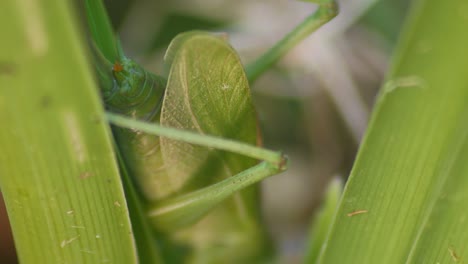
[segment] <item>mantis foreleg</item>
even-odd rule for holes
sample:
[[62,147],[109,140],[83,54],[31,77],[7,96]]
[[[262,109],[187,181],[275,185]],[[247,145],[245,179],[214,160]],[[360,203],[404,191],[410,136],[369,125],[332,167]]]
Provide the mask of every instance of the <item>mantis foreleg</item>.
[[306,0],[306,2],[311,2],[319,4],[319,6],[315,13],[306,18],[303,22],[296,27],[281,40],[265,53],[250,64],[246,65],[245,70],[249,83],[253,83],[259,76],[267,70],[281,58],[290,50],[300,42],[323,25],[335,17],[338,13],[338,6],[334,0]]

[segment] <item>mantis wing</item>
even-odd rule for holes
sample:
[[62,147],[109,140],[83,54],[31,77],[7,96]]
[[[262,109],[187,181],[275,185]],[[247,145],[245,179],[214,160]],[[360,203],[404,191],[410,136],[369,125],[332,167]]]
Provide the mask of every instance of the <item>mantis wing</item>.
[[[238,55],[223,39],[203,32],[189,32],[178,36],[168,50],[166,60],[170,67],[170,71],[160,121],[163,126],[189,130],[202,134],[217,136],[256,145],[258,132],[256,114],[253,106],[248,82]],[[254,186],[244,189],[221,204],[195,225],[180,231],[175,236],[179,242],[196,247],[191,257],[194,260],[213,262],[231,260],[236,263],[246,263],[265,255],[265,251],[268,247],[263,229],[260,225],[258,198],[258,187]],[[256,160],[241,155],[192,145],[184,142],[161,138],[161,151],[168,180],[174,193],[180,195],[210,185],[256,165]]]

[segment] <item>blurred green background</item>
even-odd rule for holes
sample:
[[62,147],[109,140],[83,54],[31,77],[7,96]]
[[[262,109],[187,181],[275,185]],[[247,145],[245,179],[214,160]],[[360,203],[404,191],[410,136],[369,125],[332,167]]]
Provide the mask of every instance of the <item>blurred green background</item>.
[[[362,136],[377,93],[385,73],[410,1],[402,0],[342,0],[340,4],[340,15],[287,55],[280,63],[259,79],[252,89],[263,134],[264,145],[268,148],[282,150],[291,158],[290,171],[262,182],[264,217],[285,263],[294,263],[302,258],[308,226],[321,201],[322,196],[328,182],[335,177],[346,179]],[[119,32],[126,53],[154,72],[161,72],[162,57],[169,42],[179,32],[196,29],[227,33],[232,44],[245,62],[249,62],[272,45],[316,8],[313,4],[291,0],[216,0],[105,0],[109,12],[115,28]],[[15,263],[15,255],[3,200],[0,200],[0,259],[2,263]],[[76,1],[78,7],[82,1]]]

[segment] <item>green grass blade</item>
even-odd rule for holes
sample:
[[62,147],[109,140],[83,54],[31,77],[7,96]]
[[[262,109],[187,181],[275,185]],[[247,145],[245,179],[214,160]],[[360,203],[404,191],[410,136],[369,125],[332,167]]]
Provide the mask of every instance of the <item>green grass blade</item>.
[[[464,207],[468,202],[468,168],[466,164],[468,129],[466,119],[468,112],[468,76],[466,72],[468,65],[467,4],[465,0],[448,1],[424,0],[415,3],[408,23],[408,27],[398,48],[392,71],[382,91],[374,114],[348,183],[331,233],[326,244],[327,248],[321,256],[320,263],[441,263],[461,262],[468,253],[468,235],[464,221],[466,214]],[[347,214],[358,211],[368,211],[360,214]]]
[[323,247],[323,243],[326,239],[332,224],[334,216],[335,216],[343,188],[343,182],[340,178],[335,178],[330,184],[327,189],[324,204],[317,215],[313,220],[312,224],[309,231],[308,241],[306,250],[304,263],[316,263]]
[[119,150],[118,149],[116,154],[118,158],[123,185],[125,190],[126,198],[132,223],[135,240],[138,251],[138,254],[140,263],[147,263],[160,264],[165,263],[162,257],[161,250],[156,243],[155,234],[149,222],[144,206],[144,202],[141,196],[138,194],[126,167]]
[[85,58],[85,54],[68,1],[56,0],[27,1],[3,0],[0,9],[0,22],[3,39],[0,44],[0,124],[0,186],[4,196],[12,226],[19,258],[22,263],[136,263],[137,257],[125,199],[110,139],[110,133],[92,76]]
[[[406,263],[433,263],[431,262],[449,263],[454,262],[460,264],[462,259],[467,259],[468,249],[468,231],[466,228],[466,221],[468,214],[463,208],[468,204],[468,199],[467,195],[468,189],[468,164],[467,160],[468,154],[468,122],[460,122],[460,124],[455,130],[451,142],[447,144],[446,156],[437,172],[440,176],[433,191],[432,200],[428,203],[428,207],[423,217],[417,233],[413,241],[412,247]],[[464,117],[468,116],[468,111],[464,110]]]
[[100,51],[108,61],[113,62],[117,61],[119,58],[118,44],[116,38],[116,34],[115,34],[103,3],[101,0],[85,0],[85,6],[89,30],[93,39]]

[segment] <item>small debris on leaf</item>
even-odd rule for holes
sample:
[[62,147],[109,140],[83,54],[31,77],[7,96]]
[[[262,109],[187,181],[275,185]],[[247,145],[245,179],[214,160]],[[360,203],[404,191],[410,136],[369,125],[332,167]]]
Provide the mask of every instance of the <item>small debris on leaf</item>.
[[368,210],[358,210],[351,212],[346,215],[349,217],[350,217],[361,214],[368,213]]

